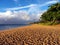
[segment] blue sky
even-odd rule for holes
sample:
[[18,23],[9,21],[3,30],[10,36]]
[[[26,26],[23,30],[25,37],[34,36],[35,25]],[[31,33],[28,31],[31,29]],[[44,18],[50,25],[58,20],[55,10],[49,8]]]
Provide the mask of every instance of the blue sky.
[[13,23],[24,23],[33,21],[37,21],[43,13],[47,10],[49,5],[54,4],[60,1],[60,0],[0,0],[0,24],[3,23],[10,23],[8,24]]
[[42,4],[49,1],[53,1],[51,0],[44,0],[46,1],[42,0],[0,0],[0,8],[9,8],[21,6],[26,6],[32,4]]
[[[28,6],[34,4],[38,5],[36,6],[42,5],[48,2],[53,2],[51,3],[41,7],[42,11],[43,10],[48,8],[48,5],[53,4],[59,1],[60,0],[0,0],[0,11],[7,11],[4,9],[11,8],[15,8],[19,7]],[[27,8],[25,8],[25,9],[29,9]],[[24,8],[23,8],[23,9],[24,9]]]

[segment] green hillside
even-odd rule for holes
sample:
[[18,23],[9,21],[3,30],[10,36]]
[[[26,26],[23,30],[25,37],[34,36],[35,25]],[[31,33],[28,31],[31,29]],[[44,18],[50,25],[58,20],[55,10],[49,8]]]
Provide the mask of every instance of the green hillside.
[[57,4],[54,4],[50,6],[49,7],[48,9],[45,13],[44,12],[40,18],[41,19],[40,22],[45,23],[47,23],[48,25],[48,23],[52,25],[53,24],[59,24],[60,22],[60,3],[55,3]]

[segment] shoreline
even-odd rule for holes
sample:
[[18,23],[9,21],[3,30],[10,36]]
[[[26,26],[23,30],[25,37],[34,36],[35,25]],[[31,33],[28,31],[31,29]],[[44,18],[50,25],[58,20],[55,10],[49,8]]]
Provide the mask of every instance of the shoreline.
[[[4,24],[2,24],[0,25],[2,28],[1,27],[0,31],[8,30],[20,27],[23,27],[31,25],[32,24],[6,24],[8,25]],[[6,28],[6,26],[7,26],[7,27]]]
[[[54,43],[51,42],[54,42],[58,44],[60,44],[56,42],[60,42],[59,38],[60,39],[60,27],[59,27],[60,25],[59,26],[44,26],[44,25],[33,24],[34,25],[24,26],[24,27],[18,27],[19,28],[9,29],[9,30],[0,31],[0,45],[15,45],[16,44],[16,45],[29,45],[30,44],[30,45],[36,45],[39,44],[40,45],[41,44],[42,45],[42,42],[43,44],[48,44],[49,42],[48,40],[50,40],[51,41],[50,44],[52,44],[53,45]],[[41,42],[40,42],[41,39]],[[50,40],[51,39],[51,40]],[[57,39],[58,39],[58,40]],[[56,40],[57,40],[57,41]],[[40,44],[39,43],[40,43]]]
[[56,25],[50,26],[52,25],[46,25],[36,24],[33,24],[24,26],[13,28],[8,29],[0,30],[0,32],[9,31],[14,31],[20,29],[24,30],[22,29],[24,28],[28,29],[33,27],[36,28],[42,28],[40,27],[47,28],[56,28],[54,29],[59,28],[60,25]]

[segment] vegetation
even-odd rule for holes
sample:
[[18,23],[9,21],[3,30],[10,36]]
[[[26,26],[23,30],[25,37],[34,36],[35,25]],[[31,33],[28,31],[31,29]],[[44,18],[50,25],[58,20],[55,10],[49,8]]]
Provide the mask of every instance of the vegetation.
[[50,23],[51,25],[54,24],[60,23],[60,3],[56,3],[56,4],[51,5],[48,10],[44,13],[43,14],[40,18],[41,20],[41,22],[46,23]]

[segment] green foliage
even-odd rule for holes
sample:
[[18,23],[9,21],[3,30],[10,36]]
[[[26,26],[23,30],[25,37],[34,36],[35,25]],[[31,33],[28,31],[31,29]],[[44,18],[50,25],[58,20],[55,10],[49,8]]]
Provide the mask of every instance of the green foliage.
[[60,22],[60,3],[56,3],[56,4],[51,5],[48,10],[44,13],[42,13],[44,14],[40,17],[41,21],[46,22],[51,22],[51,24],[54,24],[56,22]]

